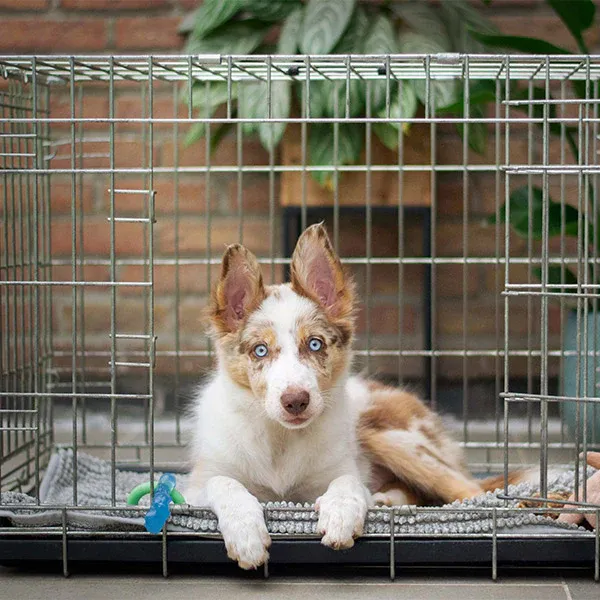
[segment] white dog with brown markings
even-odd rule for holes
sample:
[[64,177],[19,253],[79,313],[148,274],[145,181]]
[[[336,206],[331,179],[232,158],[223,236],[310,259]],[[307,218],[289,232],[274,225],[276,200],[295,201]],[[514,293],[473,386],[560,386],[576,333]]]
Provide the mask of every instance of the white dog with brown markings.
[[438,418],[413,394],[350,375],[356,303],[354,283],[334,252],[323,224],[310,226],[299,238],[291,263],[291,283],[265,287],[257,260],[243,245],[231,245],[224,254],[221,275],[211,300],[210,318],[217,357],[217,369],[195,399],[193,410],[192,474],[185,495],[189,504],[209,507],[216,514],[229,557],[246,569],[255,568],[267,561],[270,541],[260,501],[315,502],[322,543],[333,548],[349,548],[362,532],[368,506],[377,503],[388,505],[442,503],[470,497],[499,486],[501,479],[476,480],[466,472],[461,448],[443,430]]

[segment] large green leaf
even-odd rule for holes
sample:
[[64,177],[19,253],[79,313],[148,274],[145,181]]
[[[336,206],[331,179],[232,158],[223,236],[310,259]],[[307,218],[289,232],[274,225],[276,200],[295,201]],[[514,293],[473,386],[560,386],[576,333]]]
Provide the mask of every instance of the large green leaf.
[[[400,44],[402,53],[415,54],[434,54],[447,51],[444,47],[439,44],[437,40],[426,35],[413,32],[408,32],[400,35]],[[455,79],[430,79],[430,104],[437,108],[446,106],[455,103],[457,96],[457,87]],[[423,78],[413,82],[415,92],[419,100],[425,105],[426,100],[426,82]]]
[[[447,47],[442,44],[438,39],[427,35],[414,32],[406,32],[401,34],[400,39],[400,47],[402,52],[408,54],[435,54],[447,51]],[[456,100],[456,81],[453,79],[441,79],[437,80],[431,79],[431,94],[435,99],[436,108],[446,106],[452,103]],[[425,80],[415,80],[414,85],[415,91],[420,101],[425,103],[425,94],[426,84]]]
[[[415,91],[410,82],[404,81],[402,87],[402,93],[401,95],[396,91],[391,100],[389,117],[398,120],[397,122],[382,123],[374,124],[374,131],[384,145],[391,149],[395,150],[398,146],[398,130],[405,132],[409,130],[410,124],[400,120],[414,117],[418,108],[418,103]],[[386,107],[382,107],[376,115],[380,118],[387,118],[387,114]]]
[[[229,96],[226,82],[195,82],[192,88],[192,104],[196,111],[197,116],[204,119],[212,117],[219,106],[227,102]],[[186,135],[184,143],[187,147],[205,136],[206,132],[206,122],[200,121],[192,124]],[[231,91],[231,101],[233,103],[237,96],[237,86],[233,85]],[[216,138],[211,135],[211,144],[217,146],[222,136]],[[187,104],[189,96],[186,91],[181,97]],[[218,131],[219,127],[215,125],[213,130]]]
[[[527,185],[513,191],[510,195],[509,201],[510,215],[510,225],[515,232],[522,237],[528,238],[530,230],[532,239],[541,239],[543,235],[543,192],[541,188],[532,185],[531,192],[531,208],[529,189]],[[548,198],[548,237],[561,235],[562,229],[562,205]],[[569,205],[564,205],[564,221],[565,235],[572,236],[578,236],[578,220],[579,214],[577,209]],[[506,205],[502,205],[500,212],[500,222],[506,222]],[[531,224],[529,217],[531,212]],[[494,217],[490,220],[494,222]]]
[[[347,82],[345,78],[341,80],[311,80],[309,101],[310,107],[310,116],[318,118],[335,116],[335,102],[337,96],[338,108],[338,116],[346,116],[346,96]],[[349,24],[342,36],[332,51],[333,54],[359,54],[363,52],[363,44],[364,32],[368,29],[369,19],[363,8],[358,6],[353,14]],[[350,107],[349,116],[354,117],[364,115],[365,101],[365,82],[357,79],[350,79]],[[297,86],[298,99],[301,103],[304,90],[304,85]]]
[[[209,83],[205,82],[195,82],[192,87],[192,103],[193,107],[199,109],[200,115],[212,115],[215,109],[222,104],[228,102],[229,94],[227,83],[223,81],[214,81]],[[233,84],[231,87],[231,97],[232,103],[237,96],[237,85]],[[188,99],[187,93],[183,93],[182,98],[186,103]]]
[[[238,106],[239,117],[245,119],[269,119],[268,86],[266,82],[244,83],[240,87]],[[263,122],[242,123],[242,131],[247,134],[257,131],[262,144],[268,151],[278,145],[285,130],[286,122],[263,121]],[[289,117],[290,107],[290,90],[291,82],[284,80],[271,81],[271,119],[284,119]]]
[[491,47],[515,50],[527,54],[572,54],[569,50],[559,47],[540,39],[520,36],[500,35],[492,35],[471,30],[470,34],[476,39],[482,42],[487,46]]
[[497,29],[470,3],[465,0],[451,0],[453,1],[440,3],[440,8],[452,46],[452,50],[457,52],[474,53],[480,53],[485,51],[485,45],[470,35],[470,30],[474,30],[482,33],[491,34],[497,33]]
[[[396,54],[399,50],[396,34],[394,27],[390,19],[382,13],[374,19],[370,28],[364,41],[364,54]],[[370,82],[371,96],[371,107],[374,114],[386,101],[386,78],[384,74],[380,80],[375,80]]]
[[[244,8],[257,18],[266,21],[279,21],[285,18],[294,11],[301,6],[300,0],[242,0],[245,4]],[[223,2],[230,0],[220,0]]]
[[[484,154],[487,146],[488,134],[488,127],[486,123],[482,122],[470,122],[465,130],[465,124],[460,121],[457,125],[457,129],[462,138],[468,131],[468,145],[470,149],[481,155]],[[470,118],[482,118],[486,116],[481,106],[477,105],[470,108]]]
[[435,42],[436,47],[441,49],[436,52],[446,52],[451,50],[451,43],[444,25],[439,16],[439,12],[434,9],[425,2],[404,2],[400,3],[392,3],[390,6],[395,15],[400,18],[405,26],[412,32],[436,41]]
[[[481,105],[496,102],[496,86],[495,81],[487,80],[477,80],[469,84],[469,100],[470,106]],[[438,111],[441,114],[463,114],[464,104],[464,93],[461,85],[457,100],[451,104],[439,108]]]
[[334,48],[348,24],[353,13],[356,0],[310,0],[306,6],[303,31],[300,47],[304,54],[327,54]]
[[[338,140],[338,154],[334,157],[334,128],[332,124],[323,124],[315,123],[310,126],[308,143],[309,147],[309,162],[311,166],[330,166],[337,164],[338,166],[355,163],[358,159],[363,146],[364,126],[355,123],[343,124],[338,125],[339,129]],[[331,188],[333,179],[333,171],[313,171],[311,176],[323,186]]]
[[186,52],[193,54],[250,54],[256,49],[264,38],[271,25],[255,19],[247,20],[229,23],[213,31],[204,37],[197,36],[195,31],[190,35],[186,47]]
[[589,53],[583,38],[582,33],[593,24],[596,8],[593,0],[547,0],[547,2],[555,11],[560,17],[577,42],[579,50],[585,54]]
[[[547,284],[554,286],[558,286],[566,284],[569,285],[577,284],[577,278],[573,272],[568,268],[557,265],[551,265],[547,266],[548,272]],[[577,288],[568,288],[566,289],[558,287],[554,287],[549,290],[552,292],[559,292],[563,290],[567,292],[577,293]],[[536,277],[541,280],[542,278],[542,270],[539,266],[532,269],[532,270]]]
[[195,24],[193,30],[193,36],[197,39],[203,38],[209,33],[224,24],[236,14],[243,6],[245,0],[204,0],[195,13]]
[[296,8],[293,12],[289,14],[283,24],[281,30],[276,50],[276,53],[280,55],[291,55],[296,53],[298,46],[302,29],[303,16],[303,12],[302,8]]

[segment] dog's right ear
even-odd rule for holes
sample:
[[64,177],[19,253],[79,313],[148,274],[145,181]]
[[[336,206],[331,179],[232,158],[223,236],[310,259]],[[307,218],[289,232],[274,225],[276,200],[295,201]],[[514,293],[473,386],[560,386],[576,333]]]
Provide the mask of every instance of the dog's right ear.
[[255,256],[242,245],[235,244],[228,247],[223,257],[220,278],[212,296],[211,319],[218,332],[223,334],[237,331],[251,312],[257,308],[265,297],[265,292],[260,267]]

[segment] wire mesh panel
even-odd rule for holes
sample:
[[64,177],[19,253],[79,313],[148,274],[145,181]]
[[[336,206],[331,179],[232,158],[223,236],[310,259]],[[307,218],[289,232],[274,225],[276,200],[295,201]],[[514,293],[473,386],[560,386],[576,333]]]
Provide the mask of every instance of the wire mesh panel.
[[[1,153],[0,319],[0,479],[3,491],[23,490],[39,500],[41,483],[51,450],[69,451],[74,471],[68,499],[61,505],[63,549],[79,529],[67,526],[67,511],[88,509],[81,490],[78,456],[89,453],[109,462],[108,494],[94,510],[115,509],[120,468],[127,466],[147,472],[186,466],[184,406],[195,385],[211,370],[213,351],[202,316],[226,243],[243,242],[258,256],[266,283],[284,282],[295,240],[308,223],[324,220],[341,259],[354,273],[361,298],[354,367],[372,376],[420,390],[466,448],[472,471],[490,474],[524,465],[540,465],[541,498],[547,498],[549,467],[575,468],[575,489],[586,485],[578,453],[598,447],[597,380],[598,116],[600,61],[594,58],[469,55],[387,56],[1,57],[0,132]],[[543,508],[502,506],[489,510],[490,530],[466,534],[491,540],[496,562],[498,539],[520,534],[498,531],[497,519]],[[583,493],[581,510],[593,510]],[[414,516],[434,509],[410,508]]]

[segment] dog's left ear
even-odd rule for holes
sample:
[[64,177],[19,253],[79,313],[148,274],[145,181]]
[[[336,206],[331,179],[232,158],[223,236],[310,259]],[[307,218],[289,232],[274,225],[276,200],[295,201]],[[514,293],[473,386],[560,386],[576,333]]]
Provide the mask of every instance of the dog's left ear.
[[354,311],[354,285],[352,279],[345,271],[338,257],[333,248],[323,223],[319,223],[308,227],[299,238],[292,257],[291,266],[291,279],[292,287],[296,293],[310,298],[322,306],[330,317],[337,319],[351,319]]

